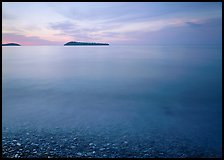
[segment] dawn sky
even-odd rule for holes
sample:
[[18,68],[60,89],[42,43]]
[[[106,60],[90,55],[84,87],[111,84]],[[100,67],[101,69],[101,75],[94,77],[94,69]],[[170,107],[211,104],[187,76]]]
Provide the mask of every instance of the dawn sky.
[[23,45],[62,45],[69,41],[105,42],[112,44],[222,44],[222,2],[185,2],[163,2],[105,2],[48,2],[3,2],[2,9],[3,14],[2,21],[2,43],[14,42]]

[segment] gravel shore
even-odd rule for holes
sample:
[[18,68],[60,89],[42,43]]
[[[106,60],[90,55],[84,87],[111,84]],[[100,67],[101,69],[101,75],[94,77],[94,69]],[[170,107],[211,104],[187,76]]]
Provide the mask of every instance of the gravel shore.
[[196,157],[222,157],[211,150],[205,150],[202,146],[192,145],[190,141],[184,141],[174,136],[172,138],[160,136],[155,134],[145,134],[139,135],[129,134],[124,131],[117,132],[117,134],[113,134],[108,132],[102,133],[92,133],[87,130],[76,129],[64,130],[59,128],[51,129],[32,129],[24,128],[19,130],[15,130],[7,128],[3,128],[2,143],[2,148],[3,158],[64,158],[74,157],[113,158],[120,158],[124,157],[131,158],[164,158],[169,157],[173,158]]

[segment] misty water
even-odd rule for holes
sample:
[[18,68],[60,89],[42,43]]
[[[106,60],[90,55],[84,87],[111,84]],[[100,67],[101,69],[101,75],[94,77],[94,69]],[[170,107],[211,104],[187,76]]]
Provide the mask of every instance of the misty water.
[[[98,138],[94,142],[101,146],[101,138],[107,138],[107,143],[117,141],[120,156],[126,156],[126,150],[122,150],[121,143],[127,143],[133,148],[145,143],[144,149],[151,148],[155,151],[147,151],[148,156],[155,157],[159,154],[168,157],[179,157],[183,152],[186,156],[221,157],[222,141],[222,58],[222,47],[211,45],[165,46],[112,46],[81,46],[77,47],[49,46],[40,46],[2,47],[2,82],[2,122],[3,136],[12,135],[24,130],[24,135],[30,130],[35,130],[34,134],[41,134],[53,131],[56,129],[71,136],[73,130],[81,135],[91,135]],[[27,142],[20,142],[22,147]]]

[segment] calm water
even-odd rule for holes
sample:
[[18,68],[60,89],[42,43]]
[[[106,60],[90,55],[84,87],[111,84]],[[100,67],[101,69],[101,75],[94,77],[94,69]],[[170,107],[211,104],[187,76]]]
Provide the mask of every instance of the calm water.
[[192,145],[198,145],[205,148],[213,150],[216,154],[221,155],[222,141],[222,125],[221,127],[222,111],[222,48],[219,46],[131,46],[77,47],[41,46],[29,47],[23,46],[21,47],[2,47],[3,93],[2,119],[3,127],[18,129],[24,125],[39,128],[54,128],[56,127],[68,129],[75,128],[84,128],[92,133],[105,132],[116,135],[118,130],[122,130],[128,134],[132,134],[137,136],[153,134],[161,135],[165,139],[174,136],[182,140],[186,139],[190,141]]

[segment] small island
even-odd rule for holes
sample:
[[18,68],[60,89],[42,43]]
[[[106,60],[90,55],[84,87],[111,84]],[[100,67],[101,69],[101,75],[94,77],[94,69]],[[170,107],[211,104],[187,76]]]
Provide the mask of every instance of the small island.
[[102,43],[88,42],[80,42],[72,41],[74,42],[69,42],[63,45],[66,46],[76,46],[79,45],[77,46],[84,45],[110,45],[107,43]]
[[2,44],[2,46],[22,46],[20,44],[14,43],[5,43],[7,44]]

